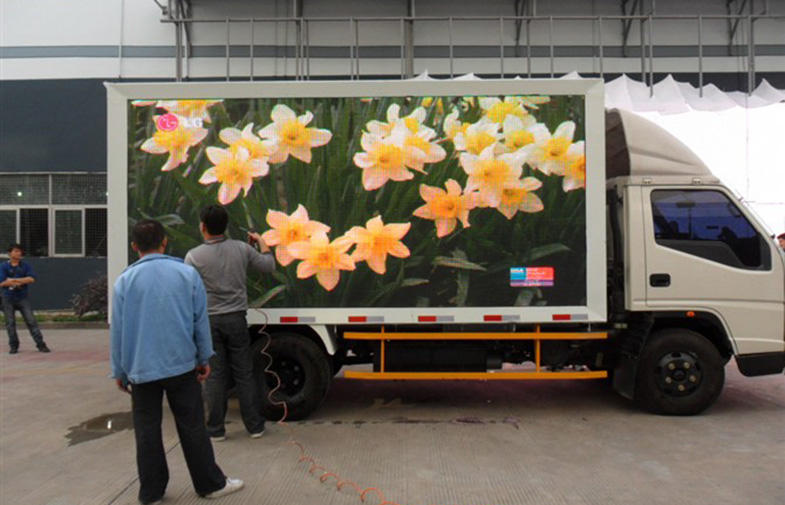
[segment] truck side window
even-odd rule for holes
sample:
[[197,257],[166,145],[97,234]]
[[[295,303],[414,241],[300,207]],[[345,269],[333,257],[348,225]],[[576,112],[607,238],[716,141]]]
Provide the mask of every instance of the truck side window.
[[721,192],[709,190],[654,190],[651,195],[656,244],[737,268],[754,269],[769,269],[771,264],[770,252],[764,238],[760,236],[734,203]]

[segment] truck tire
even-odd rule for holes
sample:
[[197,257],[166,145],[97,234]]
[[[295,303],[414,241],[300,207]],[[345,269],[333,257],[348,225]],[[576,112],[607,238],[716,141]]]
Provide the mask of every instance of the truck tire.
[[281,387],[270,397],[270,392],[278,383],[273,375],[264,371],[269,359],[261,353],[267,343],[267,337],[262,337],[252,344],[254,373],[263,414],[269,421],[280,421],[284,414],[284,408],[275,402],[286,401],[287,411],[286,420],[299,420],[305,418],[319,407],[326,395],[332,377],[330,359],[318,345],[309,339],[300,335],[291,333],[275,333],[266,352],[274,358],[270,370],[276,373],[281,381]]
[[644,409],[656,414],[673,415],[692,415],[700,413],[714,403],[723,388],[724,380],[724,372],[723,359],[715,346],[701,334],[689,330],[671,328],[654,333],[646,344],[640,357],[637,369],[635,399]]

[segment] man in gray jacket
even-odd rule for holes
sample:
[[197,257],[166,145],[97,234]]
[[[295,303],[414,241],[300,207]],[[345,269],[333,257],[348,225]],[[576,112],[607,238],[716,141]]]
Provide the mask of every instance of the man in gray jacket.
[[246,321],[247,302],[246,281],[248,266],[259,272],[273,272],[276,262],[258,233],[249,233],[249,238],[259,244],[261,253],[246,242],[228,239],[225,234],[228,223],[228,214],[222,206],[212,205],[202,210],[200,228],[205,243],[187,252],[185,263],[194,266],[200,274],[206,287],[209,320],[215,354],[210,361],[212,372],[206,382],[208,411],[207,430],[213,441],[226,440],[225,419],[227,407],[227,396],[226,387],[228,372],[232,375],[240,405],[243,422],[251,438],[260,438],[264,431],[264,421],[253,375],[249,333]]

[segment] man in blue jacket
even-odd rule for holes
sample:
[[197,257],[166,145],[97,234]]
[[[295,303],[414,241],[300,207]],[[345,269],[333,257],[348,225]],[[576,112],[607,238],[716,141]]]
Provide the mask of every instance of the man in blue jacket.
[[163,497],[169,477],[161,431],[162,411],[162,398],[165,393],[176,423],[179,438],[194,488],[199,495],[208,498],[216,498],[239,490],[244,485],[241,480],[226,477],[216,463],[212,446],[205,427],[203,405],[200,385],[210,374],[209,359],[213,354],[206,303],[205,288],[197,271],[176,258],[163,254],[167,244],[163,226],[155,220],[142,220],[135,225],[132,232],[132,246],[141,258],[127,268],[115,282],[111,318],[111,358],[112,376],[121,390],[131,394],[140,487],[138,498],[142,504],[158,503]]
[[17,354],[19,346],[19,341],[16,329],[15,311],[20,311],[31,335],[37,347],[40,352],[51,352],[44,341],[43,336],[36,322],[28,296],[28,285],[34,283],[36,278],[30,265],[22,260],[24,253],[21,244],[13,244],[8,248],[9,260],[0,265],[0,293],[2,297],[2,304],[9,341],[9,354]]

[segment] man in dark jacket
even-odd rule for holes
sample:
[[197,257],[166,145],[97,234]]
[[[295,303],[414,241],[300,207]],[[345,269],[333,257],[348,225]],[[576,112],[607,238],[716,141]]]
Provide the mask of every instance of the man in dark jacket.
[[13,244],[8,248],[9,260],[0,265],[0,286],[2,290],[2,303],[9,343],[9,353],[14,354],[18,353],[19,343],[15,320],[15,311],[20,311],[28,329],[40,352],[50,352],[35,319],[28,296],[28,285],[35,282],[36,277],[30,265],[22,260],[24,253],[21,244]]

